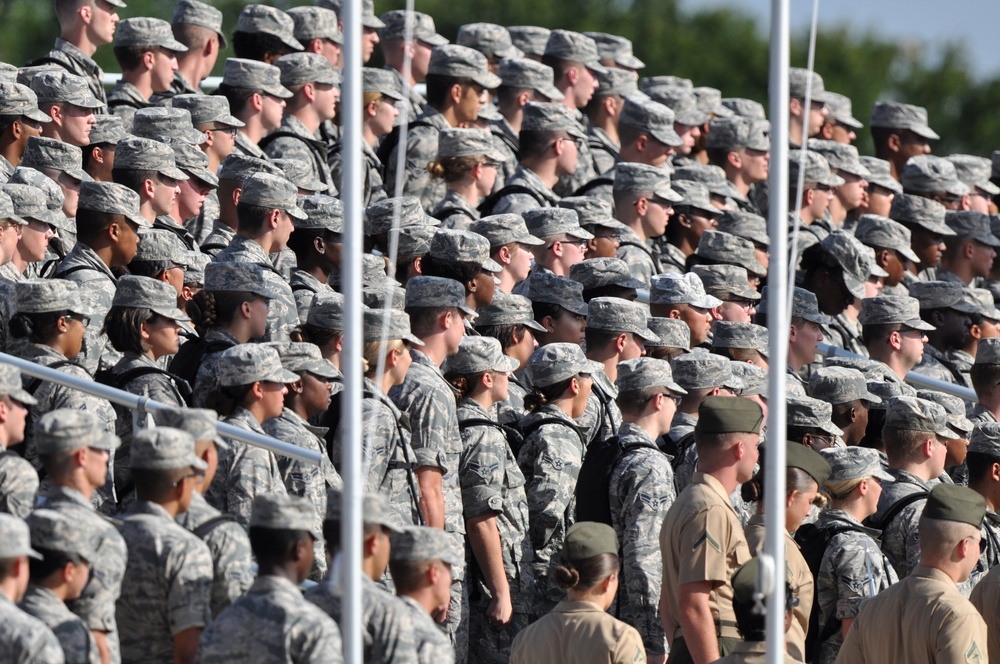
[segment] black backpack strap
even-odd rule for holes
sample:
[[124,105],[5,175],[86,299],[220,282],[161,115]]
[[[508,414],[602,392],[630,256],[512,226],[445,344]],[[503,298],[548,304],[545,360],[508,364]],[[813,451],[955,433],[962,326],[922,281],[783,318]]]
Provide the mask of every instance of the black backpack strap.
[[189,407],[192,403],[193,393],[190,384],[185,379],[159,367],[145,366],[141,367],[137,367],[117,376],[113,376],[113,379],[116,384],[111,386],[117,386],[123,389],[131,382],[141,377],[153,374],[161,374],[167,376],[173,383],[180,395]]
[[614,182],[613,179],[606,176],[599,176],[589,181],[578,188],[572,195],[575,196],[585,196],[589,195],[589,192],[602,186],[613,186]]
[[525,194],[529,195],[541,206],[545,205],[544,199],[534,190],[524,185],[516,184],[511,184],[503,187],[499,190],[490,194],[479,205],[477,209],[482,216],[489,216],[492,212],[494,207],[501,199],[509,195],[520,194]]
[[218,527],[228,522],[237,523],[236,519],[228,514],[224,513],[214,517],[203,523],[192,531],[194,535],[203,540],[213,531]]
[[917,491],[901,498],[891,505],[884,515],[876,521],[874,518],[870,519],[871,525],[879,530],[883,530],[908,506],[920,500],[928,498],[930,494],[928,491]]
[[71,274],[78,272],[89,270],[97,272],[97,270],[91,266],[83,264],[72,266],[56,274],[55,278],[65,279],[65,277]]
[[[25,374],[22,377],[23,389],[30,394],[34,395],[44,381],[42,378],[34,377],[30,377]],[[58,369],[62,367],[75,364],[72,360],[65,359],[63,360],[59,360],[47,366],[46,368],[53,369]]]
[[[384,168],[388,168],[388,160],[399,142],[400,136],[400,127],[396,126],[389,134],[385,136],[376,151],[376,155]],[[408,130],[422,126],[431,126],[427,120],[417,119],[408,124]]]
[[462,214],[471,220],[475,220],[475,217],[466,209],[458,207],[445,207],[433,213],[431,216],[438,220],[443,221],[449,217],[456,214]]

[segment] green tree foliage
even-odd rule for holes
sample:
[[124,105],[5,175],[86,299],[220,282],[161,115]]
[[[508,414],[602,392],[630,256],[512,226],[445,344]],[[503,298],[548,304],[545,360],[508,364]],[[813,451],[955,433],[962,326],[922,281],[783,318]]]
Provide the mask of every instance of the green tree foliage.
[[[692,79],[696,84],[717,87],[728,97],[747,97],[767,103],[768,69],[767,25],[735,9],[713,9],[691,12],[680,9],[678,0],[578,0],[571,2],[528,0],[480,0],[457,3],[453,0],[419,0],[417,8],[434,16],[440,33],[453,38],[462,23],[486,20],[504,25],[531,24],[585,31],[598,30],[624,35],[633,41],[636,54],[647,63],[644,75],[673,74]],[[934,149],[941,154],[960,152],[987,155],[1000,144],[1000,117],[994,111],[1000,103],[1000,77],[978,81],[970,77],[966,51],[961,44],[949,44],[929,58],[918,46],[890,41],[878,35],[876,25],[867,33],[842,25],[821,25],[816,52],[816,68],[824,77],[827,88],[851,96],[856,117],[865,123],[875,99],[895,99],[927,107],[931,124],[944,138]],[[19,65],[47,50],[59,30],[48,0],[0,0],[0,59]],[[173,6],[169,0],[130,0],[122,16],[150,15],[169,20]],[[224,11],[226,32],[232,31],[245,0],[208,0]],[[792,63],[802,66],[806,63],[807,35],[798,32],[792,40]],[[102,48],[96,57],[107,71],[117,70],[110,48]],[[378,12],[405,7],[405,0],[376,0]],[[283,8],[311,3],[311,0],[275,0],[270,3]],[[863,129],[859,137],[859,149],[871,152],[870,135]]]

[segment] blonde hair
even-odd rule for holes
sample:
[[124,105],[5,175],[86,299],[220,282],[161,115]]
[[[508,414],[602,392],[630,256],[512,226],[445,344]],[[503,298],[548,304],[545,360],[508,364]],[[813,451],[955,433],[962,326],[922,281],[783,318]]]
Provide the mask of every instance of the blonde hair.
[[830,496],[831,500],[836,502],[846,499],[860,484],[864,480],[868,478],[864,477],[840,480],[826,482],[824,489],[825,493]]
[[372,378],[377,367],[380,354],[388,355],[391,352],[405,347],[405,342],[399,339],[391,339],[386,342],[384,348],[381,342],[377,341],[365,342],[363,348],[363,369],[366,377]]
[[429,163],[427,168],[432,177],[437,178],[443,178],[446,183],[456,182],[460,180],[478,164],[484,161],[484,156],[466,156],[464,157],[440,157],[435,161]]

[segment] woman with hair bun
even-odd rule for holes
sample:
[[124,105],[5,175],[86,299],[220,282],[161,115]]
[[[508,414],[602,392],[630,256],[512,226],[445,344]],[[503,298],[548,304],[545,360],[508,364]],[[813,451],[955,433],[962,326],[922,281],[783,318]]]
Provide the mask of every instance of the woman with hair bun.
[[646,662],[645,650],[637,630],[607,613],[614,600],[619,584],[619,545],[614,529],[605,524],[593,522],[579,522],[570,527],[566,533],[560,561],[554,572],[554,579],[567,595],[552,611],[524,630],[514,639],[510,664],[548,664],[554,662],[572,662],[576,664],[626,664]]

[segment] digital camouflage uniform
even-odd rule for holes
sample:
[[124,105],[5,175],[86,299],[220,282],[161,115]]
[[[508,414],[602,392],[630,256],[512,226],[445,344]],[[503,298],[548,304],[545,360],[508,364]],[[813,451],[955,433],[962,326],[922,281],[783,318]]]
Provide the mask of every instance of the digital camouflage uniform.
[[537,174],[522,165],[518,164],[510,178],[506,182],[505,187],[522,186],[531,190],[534,194],[520,193],[509,193],[497,200],[492,209],[491,214],[513,213],[518,214],[541,207],[555,207],[559,200],[559,195],[546,185]]
[[[452,126],[437,109],[429,108],[408,129],[405,148],[406,156],[404,168],[403,195],[419,197],[423,209],[428,209],[437,202],[443,199],[446,190],[443,180],[432,178],[427,168],[427,164],[437,159],[439,132]],[[400,146],[397,144],[391,152],[388,159],[384,165],[386,172],[384,187],[387,193],[395,192],[397,178],[396,174],[397,152]]]
[[57,38],[53,49],[30,64],[46,64],[51,63],[62,67],[71,73],[85,78],[91,92],[103,105],[104,109],[94,109],[98,113],[107,112],[107,95],[103,85],[104,72],[94,60],[75,45],[61,38]]
[[618,431],[619,442],[626,451],[612,470],[609,481],[609,498],[612,520],[621,548],[622,568],[617,617],[637,629],[642,638],[648,657],[667,652],[666,641],[658,608],[662,577],[662,562],[657,535],[669,509],[676,498],[673,473],[669,458],[658,449],[654,440],[640,427],[625,421]]
[[295,268],[292,272],[288,282],[296,302],[296,309],[300,321],[306,321],[308,316],[308,310],[315,295],[324,293],[328,294],[335,292],[328,284],[321,282],[309,272]]
[[[388,197],[392,192],[386,189],[382,175],[384,167],[374,150],[366,142],[362,140],[363,162],[362,197],[361,201],[363,206],[367,207]],[[338,150],[331,153],[329,162],[332,179],[338,190],[342,189],[344,172],[344,167],[342,151]]]
[[76,282],[79,286],[79,294],[81,303],[91,318],[84,337],[84,344],[77,362],[92,374],[98,370],[103,354],[107,353],[109,357],[104,366],[112,366],[118,358],[117,352],[109,348],[107,336],[101,333],[105,318],[112,305],[117,286],[117,280],[108,267],[89,246],[78,242],[64,259],[59,263],[53,276]]
[[236,235],[236,230],[218,219],[214,219],[208,234],[203,240],[200,247],[202,252],[214,258],[231,244]]
[[422,664],[448,664],[457,661],[454,648],[448,638],[430,616],[423,607],[410,597],[402,596],[401,600],[405,604],[412,627],[417,651],[417,663]]
[[137,661],[170,664],[174,663],[174,635],[186,629],[203,627],[211,622],[212,558],[207,546],[199,539],[176,523],[162,506],[138,499],[123,517],[120,530],[128,547],[129,555],[116,612],[121,638],[122,657],[125,662]]
[[469,230],[469,225],[474,221],[479,219],[480,215],[475,206],[453,190],[448,189],[441,200],[435,204],[428,210],[428,214],[441,220],[441,228],[461,230]]
[[[920,515],[926,502],[926,497],[911,503],[901,510],[890,523],[882,524],[882,549],[901,579],[908,576],[913,568],[919,564],[920,556],[918,525]],[[877,524],[883,515],[898,499],[920,491],[929,492],[932,486],[905,470],[890,468],[887,470],[896,480],[885,485],[879,500],[879,508],[873,518]]]
[[0,450],[0,511],[25,519],[34,507],[39,488],[39,478],[37,470],[28,462],[15,454],[4,450]]
[[267,143],[264,151],[269,159],[286,159],[295,160],[308,165],[314,179],[330,186],[334,182],[327,159],[326,150],[318,133],[310,132],[298,118],[285,112],[277,132],[294,134],[295,137],[280,135]]
[[586,430],[585,437],[588,445],[608,439],[615,435],[622,423],[622,414],[615,400],[618,395],[618,390],[603,371],[592,373],[593,386],[588,400],[584,414],[576,420],[578,425]]
[[47,664],[61,664],[65,661],[63,652],[58,640],[51,630],[41,621],[18,608],[5,593],[0,593],[0,649],[6,661],[15,662],[43,662]]
[[131,132],[136,112],[141,109],[154,107],[153,103],[145,98],[134,85],[124,80],[119,80],[112,91],[107,96],[107,101],[110,113],[121,118],[126,131]]
[[288,579],[271,575],[258,577],[246,594],[238,599],[205,629],[202,635],[197,660],[201,664],[227,664],[236,661],[252,664],[268,664],[274,662],[336,664],[343,661],[340,631],[333,619],[312,603],[304,601],[300,589]]
[[93,635],[85,623],[68,609],[65,603],[61,600],[49,589],[31,584],[28,589],[19,606],[23,611],[46,624],[56,636],[62,649],[66,664],[100,664],[101,660]]
[[203,336],[206,346],[206,351],[202,357],[199,365],[193,388],[193,403],[195,407],[206,407],[210,400],[216,397],[220,386],[218,382],[220,357],[225,350],[239,344],[238,340],[226,330],[218,327],[213,327],[206,331]]
[[[529,536],[529,517],[524,478],[503,432],[495,426],[471,422],[462,429],[463,449],[460,466],[460,476],[465,520],[488,515],[493,515],[499,533],[504,568],[510,591],[513,613],[510,623],[500,630],[489,624],[486,613],[492,598],[473,553],[470,558],[469,577],[470,612],[469,651],[472,661],[505,663],[509,658],[513,639],[531,620],[534,600],[534,577],[531,565],[533,553]],[[458,408],[458,422],[493,419],[478,402],[468,398],[461,401]]]

